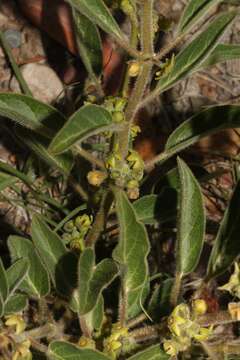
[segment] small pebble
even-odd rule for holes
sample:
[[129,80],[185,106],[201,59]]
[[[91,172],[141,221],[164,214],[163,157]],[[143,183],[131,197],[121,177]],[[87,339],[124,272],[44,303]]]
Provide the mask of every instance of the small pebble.
[[22,38],[21,32],[17,30],[11,29],[9,29],[4,32],[4,35],[6,41],[7,41],[9,45],[12,49],[17,48],[19,48],[21,46]]

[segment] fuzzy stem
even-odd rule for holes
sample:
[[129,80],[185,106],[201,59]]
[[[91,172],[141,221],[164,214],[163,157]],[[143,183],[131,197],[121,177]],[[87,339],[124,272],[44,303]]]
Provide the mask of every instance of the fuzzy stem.
[[238,319],[233,319],[229,312],[227,311],[219,311],[215,313],[208,313],[198,318],[198,323],[202,326],[221,325],[239,321]]
[[[129,14],[129,16],[131,24],[131,37],[130,42],[131,46],[135,48],[137,47],[138,39],[138,20],[136,15],[135,13],[133,14]],[[127,97],[129,93],[129,89],[130,79],[129,73],[130,65],[129,66],[128,64],[127,69],[123,83],[122,91],[122,95],[123,97]]]
[[147,316],[143,313],[141,314],[135,318],[132,319],[128,321],[127,326],[129,328],[135,327],[136,326],[146,320],[147,320]]
[[89,338],[93,337],[92,336],[90,329],[88,327],[86,320],[84,316],[79,316],[79,321],[80,327],[82,331],[83,336]]
[[112,204],[113,198],[112,194],[110,191],[106,191],[103,195],[101,200],[100,207],[98,211],[91,229],[90,230],[86,238],[86,239],[85,243],[86,247],[90,247],[94,246],[94,245],[103,231],[104,229],[106,217]]
[[22,75],[21,71],[20,71],[18,66],[12,54],[11,49],[7,41],[4,36],[4,35],[0,30],[0,42],[8,58],[10,64],[19,83],[21,88],[24,93],[25,94],[32,97],[33,96],[31,91],[28,86],[25,80]]
[[141,7],[143,21],[142,22],[141,37],[142,49],[144,54],[148,54],[152,56],[154,51],[153,46],[153,0],[142,0],[142,9]]
[[[130,98],[125,112],[125,117],[127,123],[124,130],[119,133],[119,149],[123,158],[125,158],[128,152],[129,144],[129,138],[131,126],[134,120],[138,107],[148,83],[150,78],[152,67],[152,63],[142,63],[141,70]],[[153,8],[153,0],[143,0],[140,5],[140,9],[142,14],[141,35],[141,42],[143,54],[153,56],[153,32],[152,28]]]
[[181,287],[182,273],[177,272],[175,276],[175,279],[173,287],[171,291],[170,302],[170,303],[174,308],[177,305],[181,289]]

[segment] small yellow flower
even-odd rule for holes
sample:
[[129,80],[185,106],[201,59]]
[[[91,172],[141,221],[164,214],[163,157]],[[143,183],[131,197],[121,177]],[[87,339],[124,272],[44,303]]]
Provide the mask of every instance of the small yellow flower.
[[112,116],[113,121],[116,123],[120,123],[124,121],[125,119],[124,113],[121,111],[115,111]]
[[107,177],[107,174],[105,172],[101,171],[93,170],[95,171],[90,171],[87,175],[87,179],[89,183],[90,184],[94,186],[100,186]]
[[199,333],[194,335],[194,338],[198,341],[204,341],[208,340],[208,339],[212,333],[213,327],[212,325],[210,328],[200,328]]
[[226,284],[220,287],[217,288],[220,290],[222,290],[227,291],[234,296],[238,297],[240,300],[240,270],[239,265],[236,261],[234,264],[234,271],[229,280]]
[[84,336],[81,336],[78,342],[78,346],[82,348],[87,348],[95,350],[94,349],[96,348],[95,343],[95,341],[91,339]]
[[137,125],[133,125],[130,130],[131,138],[134,140],[136,138],[139,133],[141,133],[141,128]]
[[30,349],[31,343],[29,340],[26,340],[19,344],[17,344],[17,349],[15,353],[14,352],[13,360],[30,360],[32,359],[32,355],[29,349]]
[[129,67],[128,73],[130,77],[135,77],[139,75],[141,68],[141,66],[139,62],[135,61],[131,63]]
[[194,300],[193,301],[192,305],[193,313],[197,316],[199,316],[205,314],[207,311],[207,304],[205,300],[201,299],[196,299]]
[[166,340],[163,342],[163,346],[164,350],[168,355],[172,356],[176,356],[178,352],[178,350],[175,345],[172,340]]
[[15,330],[16,334],[20,334],[21,333],[25,330],[26,326],[26,324],[22,316],[17,314],[12,314],[14,315],[9,315],[4,318],[8,319],[5,321],[5,325],[7,326],[11,326],[15,327]]

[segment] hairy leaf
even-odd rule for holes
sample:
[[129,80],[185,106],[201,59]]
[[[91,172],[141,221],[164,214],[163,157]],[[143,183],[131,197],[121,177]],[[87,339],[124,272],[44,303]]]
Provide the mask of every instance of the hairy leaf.
[[240,127],[240,106],[234,105],[224,105],[222,106],[217,106],[211,107],[199,113],[182,123],[170,136],[165,147],[164,157],[168,158],[181,151],[200,140],[202,138],[217,132],[224,129]]
[[116,264],[110,259],[105,259],[96,265],[95,264],[95,259],[94,250],[91,248],[86,248],[82,253],[79,260],[78,283],[78,292],[79,314],[82,315],[86,314],[93,310],[97,303],[102,292],[113,280],[118,274],[118,268]]
[[203,199],[199,184],[189,168],[184,161],[178,158],[178,165],[180,180],[180,204],[178,212],[177,241],[177,272],[183,275],[192,272],[197,265],[200,257],[204,239],[205,231],[205,213],[203,203]]
[[103,131],[105,127],[111,124],[112,120],[110,113],[102,107],[97,105],[85,105],[72,115],[64,126],[56,135],[52,141],[49,148],[50,152],[57,154],[61,153],[65,151],[70,148],[73,144],[79,141],[82,141],[88,137],[98,132]]
[[32,236],[33,242],[42,260],[45,265],[48,272],[55,287],[57,282],[57,272],[61,272],[62,282],[67,282],[66,277],[66,269],[61,266],[61,262],[62,258],[66,255],[67,251],[61,239],[55,232],[51,230],[45,222],[40,215],[34,215],[32,222]]
[[22,257],[24,257],[28,259],[30,266],[27,276],[24,281],[21,285],[21,289],[27,292],[29,295],[38,297],[45,296],[49,293],[50,289],[49,279],[48,274],[44,267],[36,250],[33,244],[30,240],[17,236],[10,236],[8,239],[8,246],[10,251],[11,257],[13,261]]
[[90,76],[94,78],[95,74],[99,76],[102,71],[102,47],[100,35],[98,29],[95,24],[86,17],[77,11],[73,7],[73,14],[75,26],[75,30],[78,49],[82,60]]
[[178,30],[178,34],[182,34],[188,31],[202,19],[204,15],[206,15],[211,8],[222,1],[223,0],[190,0],[187,5],[180,20]]
[[15,184],[17,180],[16,177],[11,176],[4,173],[1,173],[0,171],[0,192],[4,190],[5,188],[9,187],[14,184]]
[[41,159],[47,164],[52,167],[58,169],[65,174],[69,174],[73,166],[73,157],[71,152],[67,152],[63,154],[59,155],[55,155],[51,154],[48,150],[49,140],[37,134],[33,134],[33,133],[25,129],[17,129],[17,135],[23,142],[25,144]]
[[16,313],[21,311],[25,309],[27,305],[27,296],[22,294],[16,294],[12,296],[11,296],[7,302],[4,307],[4,314],[7,315]]
[[170,359],[170,356],[165,353],[160,347],[160,345],[153,345],[142,351],[130,357],[129,360],[166,360]]
[[200,70],[208,67],[213,66],[219,63],[224,62],[231,60],[238,59],[240,58],[240,45],[230,44],[218,44],[217,46],[210,55],[207,59],[207,60],[203,62],[198,70]]
[[99,352],[94,350],[88,349],[82,349],[70,343],[65,342],[61,341],[53,341],[49,346],[49,353],[50,359],[57,360],[90,360],[109,360],[109,358],[102,353]]
[[24,255],[12,264],[7,270],[7,278],[9,286],[9,297],[14,294],[15,291],[19,288],[20,288],[29,271],[29,262],[26,255],[24,253]]
[[97,304],[95,305],[94,309],[84,316],[86,322],[88,327],[91,332],[96,331],[100,331],[101,328],[104,320],[104,300],[102,295],[101,295],[98,300]]
[[152,194],[150,195],[146,195],[140,198],[133,203],[133,206],[136,213],[137,219],[145,224],[153,224],[157,222],[164,223],[175,218],[176,214],[177,203],[177,199],[176,190],[168,188],[162,191],[159,195]]
[[25,127],[34,131],[50,139],[58,129],[63,125],[65,121],[65,117],[58,111],[54,108],[30,97],[23,95],[19,94],[5,93],[0,93],[0,115],[10,119]]
[[122,32],[117,23],[106,6],[103,0],[68,0],[69,3],[77,10],[84,15],[91,21],[98,25],[102,29],[106,32],[120,39],[124,37]]
[[119,242],[113,252],[113,257],[115,261],[117,261],[122,269],[122,285],[128,301],[128,306],[133,293],[134,293],[136,299],[139,299],[138,294],[142,294],[148,274],[147,256],[149,252],[149,242],[146,230],[143,224],[137,220],[137,216],[132,205],[123,191],[116,191],[115,193],[117,214],[120,226],[120,237]]
[[9,292],[9,286],[8,284],[6,271],[3,264],[1,257],[0,260],[0,294],[3,301],[5,301],[7,299]]
[[221,15],[215,20],[199,35],[185,48],[176,56],[175,62],[173,66],[171,71],[160,79],[156,88],[154,92],[161,92],[165,91],[171,87],[179,81],[190,75],[193,71],[203,63],[211,53],[217,45],[218,42],[227,28],[231,23],[236,16],[236,12],[228,12]]
[[209,261],[208,265],[207,274],[208,279],[212,278],[222,273],[228,269],[228,268],[240,254],[240,244],[239,240],[240,222],[240,180],[235,189],[230,202],[226,210],[216,237]]

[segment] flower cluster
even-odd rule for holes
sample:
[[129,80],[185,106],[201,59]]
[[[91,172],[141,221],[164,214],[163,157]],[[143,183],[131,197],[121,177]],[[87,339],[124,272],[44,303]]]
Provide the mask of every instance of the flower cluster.
[[[32,354],[30,350],[31,344],[30,340],[26,339],[19,342],[14,341],[14,348],[13,360],[32,360]],[[23,333],[26,327],[26,324],[21,314],[13,314],[5,317],[6,318],[5,325],[9,327],[13,328],[16,335],[19,335]]]
[[84,248],[84,239],[91,226],[93,220],[92,216],[86,215],[88,214],[83,214],[83,215],[76,217],[76,219],[67,222],[64,226],[64,230],[65,232],[63,236],[63,240],[68,244],[69,244],[72,249],[76,249],[82,251]]
[[171,333],[171,338],[164,340],[163,347],[167,354],[174,356],[181,352],[186,350],[190,347],[192,340],[203,341],[208,339],[212,332],[212,328],[208,328],[202,327],[198,324],[197,319],[198,316],[202,315],[206,312],[207,308],[206,304],[204,300],[198,299],[193,302],[192,309],[186,304],[180,304],[175,307],[168,320],[168,326]]
[[130,199],[135,199],[139,197],[139,181],[142,179],[144,171],[144,163],[142,159],[138,153],[131,149],[125,161],[118,150],[118,146],[115,149],[106,160],[106,168],[108,169],[111,179],[115,180],[116,185],[121,187],[126,188],[128,195]]
[[105,339],[104,342],[104,353],[108,356],[113,359],[116,359],[119,354],[120,353],[125,341],[129,342],[128,341],[128,329],[124,327],[121,327],[119,323],[115,323],[117,324],[113,324],[112,329],[110,336]]

